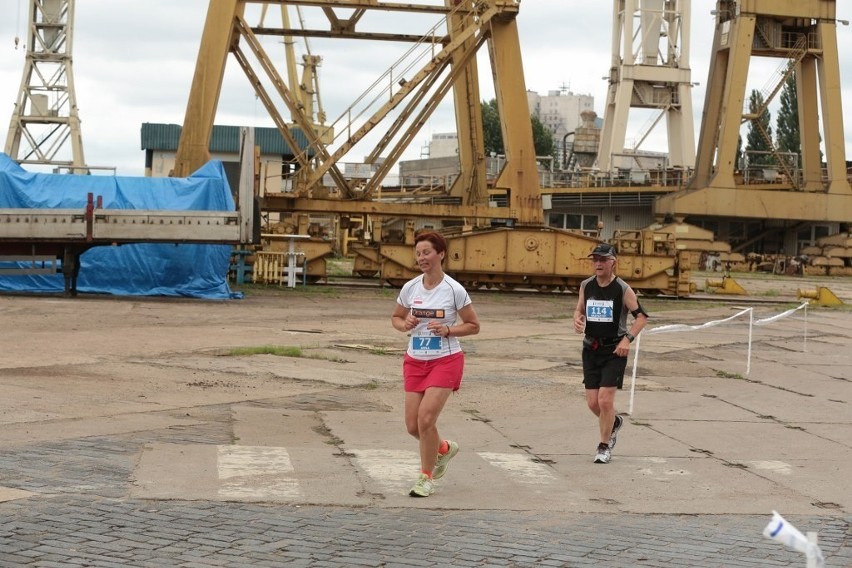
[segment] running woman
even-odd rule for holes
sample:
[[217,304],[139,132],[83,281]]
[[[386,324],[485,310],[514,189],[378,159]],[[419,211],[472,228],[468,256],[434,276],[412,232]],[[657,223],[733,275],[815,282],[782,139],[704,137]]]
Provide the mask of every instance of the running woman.
[[403,363],[405,402],[405,423],[408,432],[419,441],[421,471],[417,481],[408,494],[413,497],[427,497],[434,492],[434,481],[444,476],[450,461],[459,451],[458,443],[440,438],[437,428],[438,418],[451,393],[460,389],[464,366],[464,356],[458,337],[478,334],[480,327],[477,316],[467,292],[461,284],[444,273],[442,265],[446,255],[447,243],[443,236],[435,232],[424,232],[415,236],[415,258],[422,274],[407,282],[401,289],[392,316],[392,325],[398,331],[408,333],[410,337]]

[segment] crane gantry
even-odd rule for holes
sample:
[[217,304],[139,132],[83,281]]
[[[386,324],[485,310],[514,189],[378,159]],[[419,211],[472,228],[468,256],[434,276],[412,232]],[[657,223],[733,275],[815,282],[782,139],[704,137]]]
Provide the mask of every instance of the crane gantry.
[[[847,223],[852,217],[852,188],[847,177],[837,30],[837,4],[835,0],[717,0],[714,41],[694,176],[687,189],[660,198],[654,206],[658,214],[684,218],[692,215],[773,219],[795,221],[830,221]],[[801,139],[801,168],[788,168],[786,183],[760,186],[746,184],[738,179],[736,157],[740,128],[744,122],[757,120],[785,81],[794,74],[796,82],[799,128]],[[764,94],[762,108],[744,110],[750,63],[753,55],[778,59],[783,62],[776,80]],[[825,149],[825,173],[822,166],[821,144]]]
[[[434,0],[415,4],[376,0],[294,0],[275,2],[283,7],[310,8],[319,12],[313,28],[253,26],[248,23],[250,8],[269,3],[252,0],[219,0],[210,2],[175,163],[175,175],[184,175],[206,161],[226,63],[235,60],[293,153],[292,191],[265,194],[262,201],[265,211],[300,214],[366,215],[375,220],[355,263],[358,274],[377,271],[384,281],[397,284],[415,273],[410,254],[417,219],[432,218],[449,237],[448,270],[472,287],[533,285],[542,289],[575,288],[588,272],[585,257],[598,240],[577,233],[550,228],[544,222],[544,207],[527,101],[517,17],[522,3],[518,0]],[[376,41],[410,47],[374,84],[375,91],[362,93],[333,123],[332,142],[325,141],[301,106],[292,86],[263,47],[262,36],[292,37],[296,36],[355,41]],[[444,99],[453,99],[458,137],[459,174],[446,189],[444,202],[418,200],[405,202],[378,199],[385,178]],[[621,262],[634,288],[683,295],[691,290],[687,271],[678,269],[678,255],[671,236],[636,232],[625,246]],[[478,52],[487,49],[505,149],[505,162],[493,182],[486,179]],[[340,166],[343,158],[366,141],[370,134],[378,135],[378,142],[363,153],[369,176],[350,178]],[[388,26],[388,14],[404,15],[410,21],[430,22],[426,32],[408,33]],[[403,225],[402,239],[392,240],[382,227],[386,218]],[[300,149],[294,133],[298,128],[309,143]],[[506,206],[497,206],[490,196],[501,194]],[[363,101],[376,102],[372,108],[355,106]],[[363,30],[373,16],[376,29]],[[286,110],[293,119],[289,123],[281,113]]]

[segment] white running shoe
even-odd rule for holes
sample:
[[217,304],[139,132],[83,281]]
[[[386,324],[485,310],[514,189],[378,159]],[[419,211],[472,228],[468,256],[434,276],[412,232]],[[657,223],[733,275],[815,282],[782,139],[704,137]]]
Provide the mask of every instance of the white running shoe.
[[598,463],[605,464],[610,462],[611,458],[611,449],[607,444],[601,443],[598,446],[594,463]]
[[421,473],[418,480],[408,494],[413,497],[429,497],[434,491],[434,485],[431,479],[425,474]]
[[459,445],[455,442],[447,440],[449,448],[446,454],[439,454],[433,473],[433,479],[436,480],[442,478],[445,474],[450,461],[459,451]]

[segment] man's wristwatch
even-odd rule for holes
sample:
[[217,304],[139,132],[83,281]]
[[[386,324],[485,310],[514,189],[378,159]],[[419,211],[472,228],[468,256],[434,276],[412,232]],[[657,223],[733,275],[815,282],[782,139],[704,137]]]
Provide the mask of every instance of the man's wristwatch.
[[635,339],[635,336],[628,332],[625,336],[631,344]]

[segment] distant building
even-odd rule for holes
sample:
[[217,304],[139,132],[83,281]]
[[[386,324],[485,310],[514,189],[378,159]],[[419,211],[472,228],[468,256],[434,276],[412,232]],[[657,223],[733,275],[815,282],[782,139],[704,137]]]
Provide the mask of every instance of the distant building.
[[[594,112],[594,97],[590,95],[578,95],[564,88],[560,90],[552,90],[543,96],[534,91],[527,91],[528,108],[531,116],[535,116],[552,134],[560,162],[572,149],[574,140],[565,138],[583,127],[600,129],[602,121]],[[428,153],[421,157],[433,159],[458,156],[458,135],[454,132],[434,133],[428,145]],[[584,112],[587,118],[591,115],[591,124],[584,124]],[[598,134],[594,140],[594,152],[597,153]]]
[[437,187],[449,187],[459,174],[459,160],[456,154],[439,157],[432,157],[416,160],[399,161],[399,178],[401,189],[419,189]]
[[[265,180],[260,189],[261,194],[283,192],[289,191],[290,178],[294,170],[294,153],[276,128],[255,127],[256,144],[260,147],[261,179]],[[175,164],[176,153],[182,127],[175,124],[143,123],[141,129],[141,147],[145,154],[145,175],[151,177],[168,177]],[[236,191],[239,184],[240,128],[236,126],[214,125],[209,148],[211,158],[222,161],[232,191]],[[307,137],[299,129],[293,128],[291,132],[302,151],[308,146]]]
[[433,133],[431,140],[428,147],[428,158],[456,157],[458,154],[458,135],[454,132],[449,132],[445,133]]
[[582,113],[589,111],[594,111],[594,96],[576,94],[566,88],[548,91],[548,95],[540,95],[534,91],[526,91],[530,115],[535,117],[552,133],[558,156],[562,156],[565,150],[565,144],[568,143],[570,148],[570,140],[566,141],[566,136],[574,131],[583,124]]

